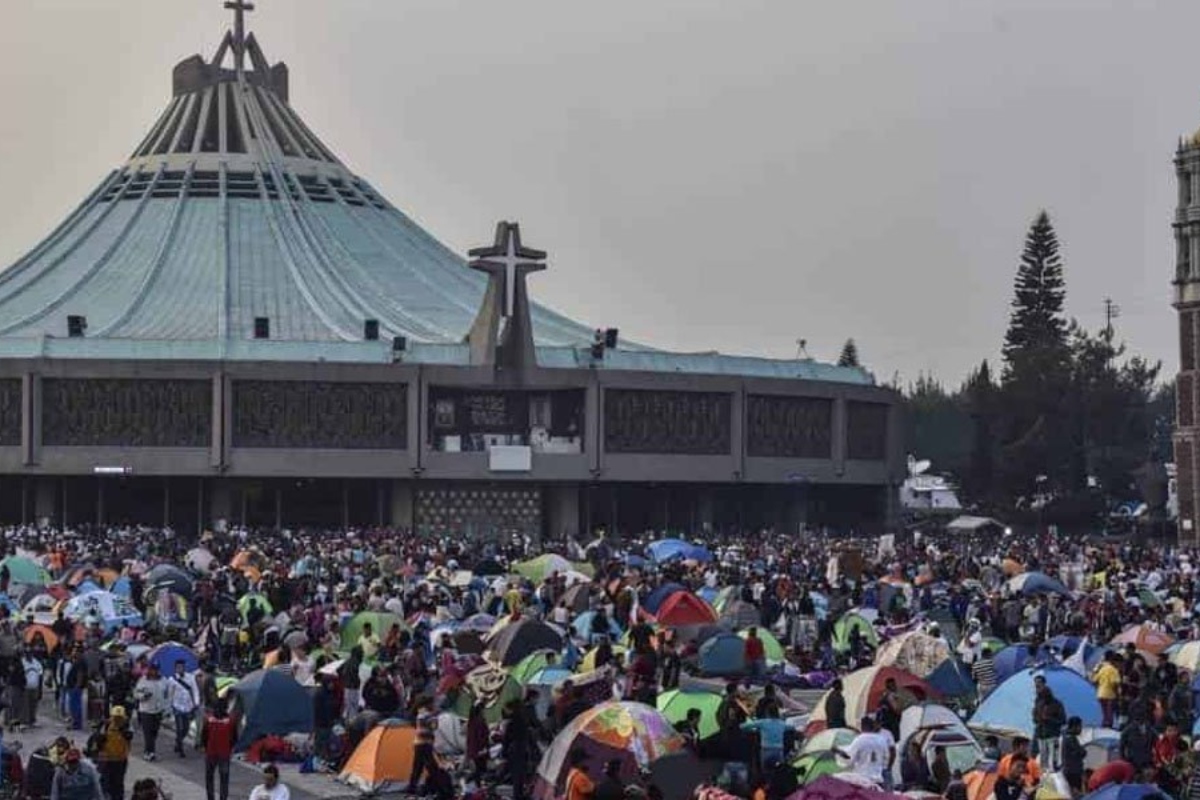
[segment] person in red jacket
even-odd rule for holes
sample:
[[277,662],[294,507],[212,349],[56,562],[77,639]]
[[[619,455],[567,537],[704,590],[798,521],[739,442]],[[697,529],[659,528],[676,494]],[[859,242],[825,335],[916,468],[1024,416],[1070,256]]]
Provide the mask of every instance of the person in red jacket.
[[219,773],[220,785],[219,800],[228,800],[230,767],[234,747],[237,737],[237,722],[229,715],[224,701],[218,701],[213,709],[206,714],[201,734],[201,740],[205,753],[205,781],[207,800],[218,800],[214,795],[214,777]]
[[765,648],[763,642],[758,636],[758,627],[749,627],[744,646],[744,657],[748,674],[753,678],[762,678],[766,672]]

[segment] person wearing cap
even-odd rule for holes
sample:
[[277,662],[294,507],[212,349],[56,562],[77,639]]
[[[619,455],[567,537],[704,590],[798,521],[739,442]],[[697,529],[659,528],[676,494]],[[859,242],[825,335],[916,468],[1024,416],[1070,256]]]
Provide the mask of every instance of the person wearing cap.
[[249,800],[290,800],[290,792],[287,786],[279,781],[279,768],[274,764],[268,764],[263,770],[263,783],[254,787],[249,796]]
[[90,748],[98,762],[101,784],[109,800],[123,800],[125,791],[125,781],[132,737],[132,732],[129,727],[127,714],[124,706],[117,705],[112,708],[108,720],[101,724],[92,738],[93,744]]
[[77,748],[71,748],[65,753],[62,766],[57,768],[51,783],[50,800],[102,800],[103,795],[98,775],[90,765],[83,763],[82,754]]

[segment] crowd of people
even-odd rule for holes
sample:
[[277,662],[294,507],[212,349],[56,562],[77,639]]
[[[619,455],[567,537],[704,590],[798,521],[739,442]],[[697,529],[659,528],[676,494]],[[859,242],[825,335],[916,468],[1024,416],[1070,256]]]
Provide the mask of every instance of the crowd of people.
[[[313,707],[305,763],[337,774],[380,722],[401,718],[414,728],[407,778],[394,787],[421,795],[486,797],[506,785],[514,798],[592,798],[733,794],[773,800],[805,791],[810,743],[830,731],[826,774],[861,791],[924,791],[959,800],[1081,796],[1110,784],[1156,784],[1174,796],[1200,797],[1191,739],[1196,716],[1188,642],[1200,641],[1200,561],[1183,549],[1091,543],[1045,536],[876,542],[774,535],[696,536],[664,558],[650,540],[612,536],[554,547],[560,558],[529,567],[544,550],[526,539],[471,543],[384,530],[304,531],[223,530],[192,541],[164,529],[7,529],[0,589],[9,600],[0,627],[0,676],[5,677],[5,723],[54,768],[43,792],[56,800],[125,799],[129,759],[157,760],[164,734],[176,758],[203,757],[209,800],[228,800],[230,767],[246,720],[229,683],[260,669],[281,671],[307,689]],[[1028,729],[998,730],[972,725],[980,756],[975,765],[952,764],[953,745],[922,746],[901,729],[906,709],[936,698],[964,720],[1009,678],[1012,645],[1027,649],[1020,666],[1073,668],[1091,682],[1100,717],[1082,720],[1040,672],[1034,676]],[[655,710],[670,721],[668,750],[686,753],[700,768],[683,776],[660,777],[653,753],[590,749],[577,723],[612,699]],[[878,662],[888,640],[914,633],[939,644],[971,680],[970,693],[920,697],[926,675],[890,677],[861,701],[850,695],[855,676]],[[66,597],[93,585],[116,591],[118,582],[131,614],[74,611]],[[75,734],[39,743],[38,715],[51,699]],[[738,631],[732,668],[713,670],[705,661],[717,649],[706,642]],[[511,647],[504,629],[534,622],[560,638]],[[18,600],[58,587],[64,602],[42,619]],[[697,618],[657,613],[663,592],[695,598]],[[288,800],[275,766],[268,766],[254,800]],[[1104,763],[1088,765],[1088,745],[1103,736],[1114,737]],[[164,662],[152,648],[170,640],[195,655]],[[29,560],[45,569],[44,585],[30,587]],[[131,794],[145,800],[159,787],[142,781]],[[443,747],[448,726],[457,728],[455,747]]]

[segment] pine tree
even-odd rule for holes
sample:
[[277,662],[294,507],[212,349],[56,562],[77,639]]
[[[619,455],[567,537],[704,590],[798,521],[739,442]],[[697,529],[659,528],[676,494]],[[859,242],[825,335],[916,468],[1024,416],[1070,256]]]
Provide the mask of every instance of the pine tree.
[[985,359],[978,369],[968,377],[963,393],[972,424],[971,451],[964,488],[978,501],[990,496],[994,488],[997,411],[996,404],[996,387],[992,380],[989,362]]
[[1011,498],[1030,496],[1037,487],[1037,475],[1047,476],[1050,491],[1074,491],[1079,476],[1075,436],[1071,422],[1072,360],[1067,321],[1063,313],[1066,289],[1057,237],[1047,213],[1042,210],[1031,225],[1017,271],[1010,320],[1003,347],[1004,367],[1001,385],[999,439],[1004,443],[997,463],[1000,468],[1003,491]]
[[1063,366],[1067,355],[1067,322],[1063,314],[1066,290],[1057,237],[1047,213],[1043,209],[1035,219],[1029,230],[1015,281],[1011,315],[1003,349],[1006,381],[1034,376],[1046,368]]
[[853,338],[850,338],[845,342],[838,360],[837,365],[841,367],[860,367],[857,348]]

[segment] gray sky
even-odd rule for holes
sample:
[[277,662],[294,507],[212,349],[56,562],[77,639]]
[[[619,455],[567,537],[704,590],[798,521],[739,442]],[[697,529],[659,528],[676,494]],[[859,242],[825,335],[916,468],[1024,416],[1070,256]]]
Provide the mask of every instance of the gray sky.
[[[260,0],[250,22],[270,59],[291,67],[293,104],[325,143],[397,205],[458,251],[489,242],[497,218],[519,219],[527,244],[550,251],[551,269],[530,280],[535,298],[573,317],[661,347],[791,357],[801,335],[816,358],[834,359],[847,336],[857,339],[863,360],[881,379],[930,371],[954,386],[977,361],[998,354],[1024,231],[1039,207],[1050,209],[1064,248],[1070,313],[1092,328],[1101,325],[1105,295],[1123,306],[1119,330],[1132,349],[1177,369],[1170,291],[1174,250],[1169,226],[1175,194],[1172,160],[1177,138],[1200,127],[1200,5],[1192,0],[825,0]],[[134,148],[169,100],[171,67],[195,51],[210,57],[229,22],[219,0],[4,0],[0,42],[0,263],[7,264],[33,245]]]

